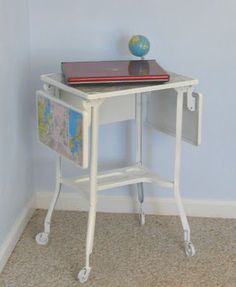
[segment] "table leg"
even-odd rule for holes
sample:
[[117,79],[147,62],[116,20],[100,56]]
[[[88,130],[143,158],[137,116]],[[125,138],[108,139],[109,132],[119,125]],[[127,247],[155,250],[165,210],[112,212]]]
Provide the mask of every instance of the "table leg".
[[61,156],[59,156],[57,157],[56,166],[56,184],[55,191],[48,210],[44,223],[44,232],[37,234],[36,238],[36,242],[41,245],[45,245],[48,243],[50,231],[51,220],[53,212],[59,196],[61,189]]
[[86,245],[86,264],[84,268],[79,272],[78,277],[81,283],[86,282],[89,276],[91,269],[89,262],[89,258],[93,248],[94,234],[95,228],[96,214],[97,192],[97,160],[98,138],[98,111],[99,105],[94,105],[96,106],[92,106],[92,110],[91,135],[90,168],[90,202],[88,220],[87,230]]
[[195,250],[193,245],[190,240],[190,230],[187,218],[184,209],[180,195],[179,189],[180,175],[180,168],[181,152],[182,130],[183,105],[183,93],[185,93],[181,90],[179,90],[177,96],[176,121],[176,136],[175,157],[174,179],[174,190],[175,198],[179,212],[184,232],[184,236],[185,250],[187,256],[192,256],[195,254]]
[[[140,93],[136,94],[135,104],[135,108],[136,128],[136,163],[142,165],[142,133],[143,135],[142,126],[143,122],[142,115],[142,108],[143,100],[142,95],[143,94]],[[140,204],[139,217],[140,224],[145,224],[145,215],[143,211],[144,194],[143,183],[138,183],[137,186],[138,195],[138,199]]]

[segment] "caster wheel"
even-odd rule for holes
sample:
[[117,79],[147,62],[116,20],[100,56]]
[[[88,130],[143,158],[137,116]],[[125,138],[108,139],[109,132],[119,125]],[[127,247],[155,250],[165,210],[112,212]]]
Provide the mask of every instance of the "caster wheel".
[[91,270],[91,269],[89,266],[88,268],[84,267],[78,274],[78,281],[79,279],[80,283],[83,283],[87,281]]
[[47,234],[44,232],[40,233],[37,234],[35,239],[36,239],[37,244],[42,245],[46,245],[48,243],[49,239],[48,234]]
[[190,257],[194,256],[196,252],[195,251],[194,244],[193,246],[192,242],[188,241],[190,242],[185,242],[185,251],[186,255]]
[[140,225],[144,225],[145,223],[145,216],[144,212],[141,212],[139,215],[139,221]]

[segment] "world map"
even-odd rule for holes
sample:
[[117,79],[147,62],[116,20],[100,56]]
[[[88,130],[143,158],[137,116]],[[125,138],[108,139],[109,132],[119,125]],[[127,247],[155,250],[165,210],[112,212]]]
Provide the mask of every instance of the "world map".
[[83,119],[83,114],[64,106],[61,104],[46,97],[40,95],[37,102],[38,108],[38,130],[39,138],[40,142],[46,145],[58,153],[82,166],[83,164],[83,127],[82,123]]

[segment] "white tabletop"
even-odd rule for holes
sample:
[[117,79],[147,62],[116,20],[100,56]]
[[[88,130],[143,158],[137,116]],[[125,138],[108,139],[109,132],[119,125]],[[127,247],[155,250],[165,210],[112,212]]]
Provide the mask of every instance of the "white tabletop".
[[86,84],[73,86],[69,86],[64,83],[63,78],[61,74],[47,74],[41,76],[41,80],[46,83],[59,88],[67,92],[71,93],[87,100],[101,99],[106,98],[117,96],[148,92],[161,90],[174,88],[187,87],[199,84],[198,83],[198,80],[187,77],[170,72],[168,72],[170,76],[170,80],[164,84],[148,83],[129,83],[125,84],[121,83],[103,84]]

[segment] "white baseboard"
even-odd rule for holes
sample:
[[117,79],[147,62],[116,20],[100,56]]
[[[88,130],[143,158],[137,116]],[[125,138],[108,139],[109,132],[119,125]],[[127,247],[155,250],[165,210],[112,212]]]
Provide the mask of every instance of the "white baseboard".
[[[226,201],[182,199],[187,216],[221,218],[236,218],[236,201]],[[132,213],[138,212],[138,205],[137,200],[128,196],[102,196],[98,196],[98,201],[97,208],[98,212]],[[145,198],[144,207],[144,212],[147,214],[170,215],[178,215],[178,212],[174,198]],[[61,192],[56,208],[57,210],[73,210],[88,211],[89,202],[77,193],[73,192]],[[36,192],[35,208],[48,209],[52,196],[52,192]]]
[[7,261],[15,247],[23,232],[26,226],[33,214],[35,209],[34,210],[35,202],[35,195],[33,195],[31,199],[30,199],[21,213],[17,218],[6,238],[2,245],[0,247],[0,274],[3,269]]

